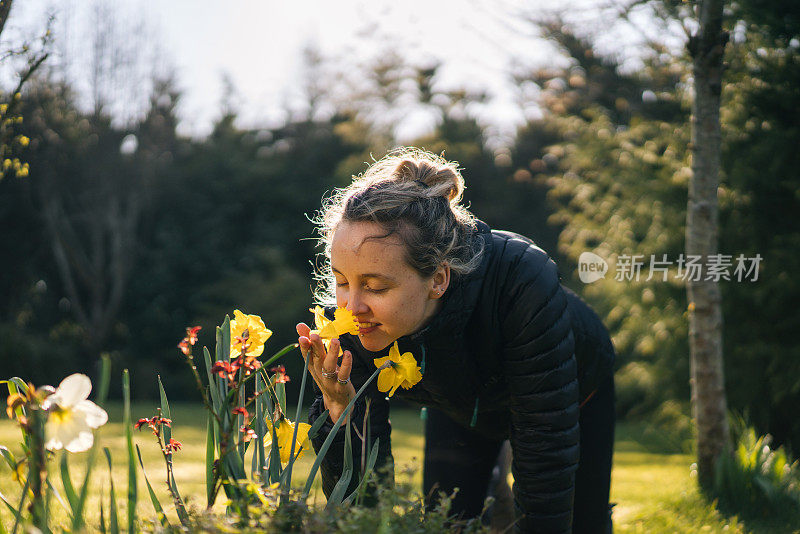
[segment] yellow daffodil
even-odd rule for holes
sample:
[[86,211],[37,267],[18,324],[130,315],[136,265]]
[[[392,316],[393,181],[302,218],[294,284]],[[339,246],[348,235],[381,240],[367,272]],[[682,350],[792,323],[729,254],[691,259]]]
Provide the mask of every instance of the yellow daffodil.
[[240,355],[242,350],[242,342],[247,343],[246,356],[254,357],[259,356],[263,353],[265,343],[272,334],[272,331],[266,328],[264,323],[260,317],[256,315],[247,315],[238,310],[234,310],[234,319],[230,321],[231,343],[230,352],[232,357]]
[[[279,418],[275,432],[277,439],[281,462],[287,463],[290,458],[292,441],[295,423],[292,422],[285,418]],[[295,457],[299,458],[306,450],[310,448],[310,442],[308,435],[311,425],[304,423],[299,423],[299,427],[297,433],[297,443],[295,446]],[[272,439],[272,426],[270,421],[267,417],[266,424],[268,430],[265,441],[266,449],[270,450]]]
[[[358,335],[358,322],[354,315],[350,311],[345,308],[338,307],[334,313],[335,320],[330,320],[325,316],[323,307],[317,306],[315,308],[308,310],[314,313],[316,330],[310,331],[319,335],[322,340],[324,347],[328,349],[331,339],[336,338],[343,334],[348,333]],[[339,357],[344,353],[340,346]]]
[[46,439],[45,447],[50,450],[57,450],[63,448],[70,452],[81,452],[89,449],[93,443],[93,435],[92,431],[106,423],[108,419],[107,413],[93,402],[87,400],[92,388],[91,380],[85,375],[81,374],[73,374],[64,379],[53,394],[48,397],[43,406],[49,412],[45,428]]
[[320,336],[323,340],[327,341],[345,334],[358,335],[358,321],[349,309],[338,307],[334,313],[334,320],[330,320],[326,318],[322,307],[318,306],[311,310],[315,316],[315,324],[317,329],[312,331]]
[[408,390],[422,379],[422,375],[415,359],[410,352],[405,352],[401,356],[397,342],[395,341],[391,347],[388,356],[374,359],[375,366],[379,368],[389,360],[392,364],[380,372],[378,376],[377,385],[379,391],[384,392],[389,392],[388,396],[391,397],[399,386]]

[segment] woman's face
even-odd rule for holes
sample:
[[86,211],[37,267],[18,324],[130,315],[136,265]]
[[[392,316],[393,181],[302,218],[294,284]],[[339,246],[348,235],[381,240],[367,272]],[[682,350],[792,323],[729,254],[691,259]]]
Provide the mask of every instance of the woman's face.
[[385,230],[378,223],[342,221],[335,230],[331,245],[331,265],[336,281],[336,305],[349,309],[359,321],[359,338],[365,348],[372,351],[381,351],[400,337],[418,331],[438,311],[439,298],[446,288],[449,281],[449,269],[445,266],[440,267],[430,278],[425,278],[406,263],[404,246],[399,238],[394,235],[384,238],[373,238],[386,234]]

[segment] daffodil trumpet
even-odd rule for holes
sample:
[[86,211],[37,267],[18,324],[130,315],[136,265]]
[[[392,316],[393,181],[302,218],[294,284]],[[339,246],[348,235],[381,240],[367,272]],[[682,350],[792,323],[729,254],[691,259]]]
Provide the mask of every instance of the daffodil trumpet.
[[[308,310],[314,314],[316,329],[310,331],[309,334],[316,334],[321,338],[324,348],[328,350],[331,340],[345,334],[358,335],[359,331],[358,321],[349,309],[341,307],[337,307],[334,313],[334,321],[326,318],[324,308],[317,306]],[[340,345],[339,356],[341,356],[343,352]]]
[[322,340],[329,341],[344,334],[350,334],[357,335],[359,329],[357,320],[351,311],[342,307],[337,307],[334,313],[334,320],[329,319],[325,316],[323,307],[318,306],[309,310],[314,314],[316,330],[310,332],[317,334]]
[[234,310],[234,318],[230,322],[230,335],[231,341],[230,354],[239,353],[246,357],[259,357],[263,352],[265,342],[272,336],[272,331],[266,328],[262,319],[256,315],[247,315],[238,310]]

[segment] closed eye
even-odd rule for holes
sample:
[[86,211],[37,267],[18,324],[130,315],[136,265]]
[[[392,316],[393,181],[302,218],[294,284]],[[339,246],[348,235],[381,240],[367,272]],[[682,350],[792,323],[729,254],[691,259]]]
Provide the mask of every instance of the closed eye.
[[388,288],[372,289],[374,288],[364,287],[365,291],[367,291],[371,293],[379,294],[384,292],[388,290]]

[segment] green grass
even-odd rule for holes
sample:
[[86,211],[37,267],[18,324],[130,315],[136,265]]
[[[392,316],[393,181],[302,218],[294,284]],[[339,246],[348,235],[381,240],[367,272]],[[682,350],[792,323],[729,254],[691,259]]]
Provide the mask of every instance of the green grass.
[[[694,458],[685,454],[673,454],[659,448],[658,443],[645,438],[641,425],[619,424],[612,477],[612,502],[618,503],[614,510],[615,532],[624,533],[725,533],[782,534],[800,531],[800,527],[774,523],[767,519],[744,522],[735,517],[724,517],[698,493],[690,468]],[[175,457],[175,473],[179,486],[189,505],[203,509],[205,502],[204,472],[205,426],[204,413],[200,406],[176,403],[172,407],[174,437],[183,443],[183,449]],[[409,477],[400,467],[409,465],[417,468],[411,476],[412,483],[421,488],[421,462],[423,446],[422,425],[418,410],[393,410],[393,450],[399,478]],[[110,422],[100,430],[101,444],[110,448],[114,462],[114,479],[120,515],[124,517],[127,480],[121,405],[109,406]],[[164,467],[153,436],[145,429],[134,436],[142,451],[149,478],[173,522],[178,523],[164,485]],[[97,525],[99,516],[99,500],[102,494],[107,507],[108,472],[101,454],[96,464],[91,483],[90,500],[87,507],[89,525]],[[20,431],[7,419],[0,422],[0,443],[19,455]],[[0,491],[15,499],[19,498],[20,488],[11,478],[9,469],[4,465],[0,469]],[[154,514],[140,475],[138,512],[141,517],[152,519]],[[293,476],[295,487],[305,480],[314,454],[306,454],[298,463]],[[156,403],[134,404],[132,411],[134,419],[153,415]],[[76,486],[82,479],[82,465],[86,455],[78,454],[70,461]],[[318,476],[312,496],[319,504],[324,502]],[[56,502],[54,508],[61,524],[66,524],[66,515]],[[51,461],[52,477],[57,488],[61,488],[58,471]],[[4,525],[9,525],[10,513],[2,508],[0,518]],[[219,498],[218,507],[222,510],[224,498]]]

